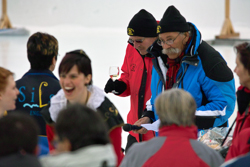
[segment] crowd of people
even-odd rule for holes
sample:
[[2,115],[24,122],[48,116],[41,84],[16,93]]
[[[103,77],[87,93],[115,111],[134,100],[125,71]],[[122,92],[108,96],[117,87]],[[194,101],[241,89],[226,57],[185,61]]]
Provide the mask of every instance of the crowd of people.
[[[202,167],[207,166],[216,167],[247,166],[250,162],[250,118],[249,108],[250,96],[250,43],[243,43],[235,46],[236,56],[236,66],[234,71],[239,78],[241,84],[236,93],[233,73],[228,66],[222,55],[211,46],[202,40],[201,33],[195,24],[188,22],[174,6],[169,6],[160,21],[156,20],[153,15],[144,9],[135,14],[128,24],[127,31],[129,38],[120,78],[114,81],[110,78],[105,85],[104,90],[92,85],[92,71],[91,60],[84,50],[75,50],[67,52],[61,61],[59,67],[59,80],[52,74],[57,62],[58,48],[58,41],[54,36],[46,33],[37,32],[30,36],[27,43],[27,56],[30,63],[30,70],[20,79],[15,82],[12,72],[0,66],[0,166],[25,166],[44,167],[67,166],[99,166],[103,167],[118,166],[127,167],[150,166],[179,166]],[[229,127],[228,120],[235,108],[236,98],[238,105],[238,110],[232,144],[229,149],[225,159],[216,151],[197,140],[198,131],[218,127]],[[129,132],[125,151],[121,146],[122,127],[124,122],[118,110],[112,102],[106,97],[105,92],[121,97],[130,96],[130,110],[127,116],[127,123],[138,127],[146,123],[152,123],[159,119],[160,124],[158,133],[145,128],[135,129]]]

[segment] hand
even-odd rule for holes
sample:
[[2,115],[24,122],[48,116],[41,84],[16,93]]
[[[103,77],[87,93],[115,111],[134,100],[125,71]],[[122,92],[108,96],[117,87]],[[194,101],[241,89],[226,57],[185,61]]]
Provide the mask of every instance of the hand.
[[106,84],[104,89],[106,93],[112,92],[117,95],[120,95],[121,94],[126,90],[127,86],[123,81],[117,80],[114,81],[110,78]]
[[112,92],[115,88],[115,86],[114,81],[110,78],[106,84],[104,90],[106,93]]
[[[137,121],[134,123],[134,125],[141,126],[141,124],[145,124],[150,123],[150,118],[148,117],[144,117],[142,118],[141,118]],[[149,131],[145,128],[142,128],[138,130],[133,130],[134,133],[145,134]]]

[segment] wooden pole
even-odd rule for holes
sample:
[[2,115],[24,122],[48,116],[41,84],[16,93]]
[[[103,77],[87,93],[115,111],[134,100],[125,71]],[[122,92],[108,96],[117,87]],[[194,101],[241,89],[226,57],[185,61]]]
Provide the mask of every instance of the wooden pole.
[[12,28],[12,26],[9,19],[7,15],[7,0],[2,0],[2,16],[0,22],[0,29],[8,28]]
[[224,21],[222,29],[220,35],[216,36],[216,39],[225,39],[235,37],[239,37],[239,33],[236,33],[233,28],[230,18],[230,11],[229,13],[230,7],[230,2],[229,0],[225,0],[225,21]]

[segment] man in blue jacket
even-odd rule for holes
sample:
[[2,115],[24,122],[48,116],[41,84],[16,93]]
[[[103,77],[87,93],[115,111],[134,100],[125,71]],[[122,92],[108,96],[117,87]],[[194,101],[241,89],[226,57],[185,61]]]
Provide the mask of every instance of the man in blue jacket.
[[47,105],[51,97],[57,93],[61,88],[58,80],[52,72],[54,70],[57,59],[58,53],[58,41],[54,36],[44,33],[37,32],[31,36],[28,40],[27,45],[27,53],[31,68],[22,78],[16,81],[16,85],[20,93],[16,101],[16,107],[15,111],[9,111],[11,112],[15,112],[19,111],[30,115],[35,118],[40,127],[39,141],[40,151],[40,155],[49,153],[49,148],[46,133],[46,124],[43,118],[40,113],[43,107]]
[[[230,70],[225,61],[219,52],[202,40],[200,32],[193,23],[186,22],[186,20],[174,6],[169,6],[163,16],[157,28],[157,32],[159,35],[159,41],[149,48],[149,52],[154,55],[151,85],[152,98],[147,103],[147,112],[144,113],[144,124],[158,119],[158,116],[155,111],[154,106],[154,102],[156,97],[165,90],[173,88],[180,88],[189,92],[194,98],[197,104],[196,117],[195,122],[199,129],[208,129],[214,127],[226,127],[228,124],[228,119],[234,111],[236,97],[235,94],[235,85],[232,71]],[[146,133],[147,129],[143,128],[137,131],[139,133]],[[163,48],[161,52],[159,50],[159,44]]]

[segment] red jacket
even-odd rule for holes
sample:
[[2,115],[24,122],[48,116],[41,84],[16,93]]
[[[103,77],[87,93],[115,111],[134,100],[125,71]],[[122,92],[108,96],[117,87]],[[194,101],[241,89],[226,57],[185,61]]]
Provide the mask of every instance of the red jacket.
[[[132,45],[128,44],[126,51],[126,53],[123,64],[121,69],[123,73],[122,72],[120,79],[118,80],[121,80],[126,83],[127,87],[127,88],[122,94],[118,95],[123,97],[131,95],[130,96],[130,104],[131,102],[130,110],[127,116],[127,123],[132,124],[132,125],[139,119],[138,116],[138,101],[139,97],[138,96],[141,84],[142,76],[143,76],[144,62],[147,70],[147,76],[145,92],[144,97],[143,109],[144,111],[146,107],[146,103],[151,97],[151,92],[150,87],[151,83],[152,63],[152,59],[154,58],[149,57],[145,57],[143,63],[143,59],[142,57],[139,53]],[[150,140],[153,136],[154,138],[154,133],[150,130],[147,134],[143,135],[143,141]],[[130,130],[130,134],[135,137],[136,137],[137,141],[139,141],[139,135],[134,133]]]
[[[230,147],[227,155],[225,161],[229,160],[240,155],[248,153],[250,150],[250,145],[248,144],[248,140],[250,137],[250,107],[249,109],[244,122],[243,124],[243,120],[245,116],[245,112],[241,114],[238,111],[236,119],[236,125],[234,131],[232,144]],[[245,93],[249,94],[250,96],[250,90],[246,88],[244,88]],[[238,89],[238,91],[243,90],[243,88],[241,85]],[[241,104],[241,103],[238,102],[239,108]],[[240,97],[237,96],[237,98],[243,98],[241,97]],[[243,97],[245,99],[247,98],[245,97]],[[242,128],[241,126],[242,124]]]
[[190,167],[199,167],[220,166],[223,162],[223,158],[219,154],[219,153],[202,143],[197,140],[197,129],[195,126],[187,127],[173,125],[162,127],[159,132],[159,137],[156,137],[146,142],[136,143],[129,149],[124,158],[120,166],[121,167],[133,166],[152,167],[183,167],[181,166]]

